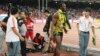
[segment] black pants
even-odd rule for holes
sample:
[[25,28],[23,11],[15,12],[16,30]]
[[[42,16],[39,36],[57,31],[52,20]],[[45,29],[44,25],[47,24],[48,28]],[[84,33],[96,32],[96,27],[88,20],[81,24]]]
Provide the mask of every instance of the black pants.
[[[21,52],[22,56],[26,56],[26,41],[20,41],[21,43]],[[26,37],[24,36],[23,36],[24,38]]]

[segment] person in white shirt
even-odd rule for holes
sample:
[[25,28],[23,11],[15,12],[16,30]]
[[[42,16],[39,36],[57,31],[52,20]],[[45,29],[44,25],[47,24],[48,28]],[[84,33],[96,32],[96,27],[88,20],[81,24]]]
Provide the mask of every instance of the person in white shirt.
[[87,48],[89,39],[90,31],[90,27],[91,27],[93,35],[94,37],[95,35],[95,31],[93,21],[93,19],[90,15],[90,14],[89,10],[85,10],[87,11],[84,11],[83,16],[80,17],[78,22],[77,25],[79,36],[79,43],[80,49],[79,53],[80,51],[79,55],[82,56],[87,56]]
[[6,39],[8,50],[8,56],[20,56],[20,40],[23,41],[24,41],[24,39],[19,33],[19,31],[16,17],[20,16],[19,15],[19,11],[18,8],[14,8],[16,7],[12,8],[11,9],[11,14],[7,22],[7,28],[6,35]]

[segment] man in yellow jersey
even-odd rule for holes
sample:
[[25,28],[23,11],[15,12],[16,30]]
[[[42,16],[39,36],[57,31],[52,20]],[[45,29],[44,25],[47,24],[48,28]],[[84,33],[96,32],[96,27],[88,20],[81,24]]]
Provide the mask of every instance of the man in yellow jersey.
[[55,47],[54,45],[55,49],[54,52],[54,56],[60,56],[60,51],[59,53],[60,49],[63,36],[63,29],[66,34],[67,32],[67,28],[71,28],[68,20],[66,16],[67,16],[66,13],[66,4],[64,3],[60,3],[58,6],[58,10],[53,16],[51,26],[51,34],[50,35],[53,39],[53,41],[57,44],[55,45],[54,43]]

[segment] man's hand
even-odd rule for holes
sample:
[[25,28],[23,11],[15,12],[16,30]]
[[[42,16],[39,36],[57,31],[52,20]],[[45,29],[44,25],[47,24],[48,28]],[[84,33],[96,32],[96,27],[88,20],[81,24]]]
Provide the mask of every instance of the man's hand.
[[78,30],[78,35],[80,32],[80,30]]
[[97,35],[93,34],[94,37],[97,37],[95,36]]
[[34,43],[37,45],[39,45],[39,43]]
[[0,22],[0,26],[2,26],[1,21]]
[[1,21],[0,22],[0,26],[6,26],[6,23]]
[[21,36],[20,35],[20,40],[23,41],[25,41],[25,39]]
[[92,39],[93,45],[96,45],[96,36],[93,36]]
[[96,45],[96,35],[94,33],[92,39],[93,45]]
[[39,45],[39,43],[32,42],[33,45]]
[[33,45],[39,45],[39,43],[37,43],[33,42]]
[[68,31],[64,26],[63,28],[65,33],[69,32]]

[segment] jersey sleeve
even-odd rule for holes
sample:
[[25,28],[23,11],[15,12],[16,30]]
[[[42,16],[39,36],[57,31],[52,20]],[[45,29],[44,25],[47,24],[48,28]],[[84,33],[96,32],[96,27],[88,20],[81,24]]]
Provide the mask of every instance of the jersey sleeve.
[[71,26],[69,21],[66,17],[66,23],[64,23],[66,28],[71,29]]
[[15,27],[15,19],[14,18],[10,18],[10,20],[9,24],[11,27]]

